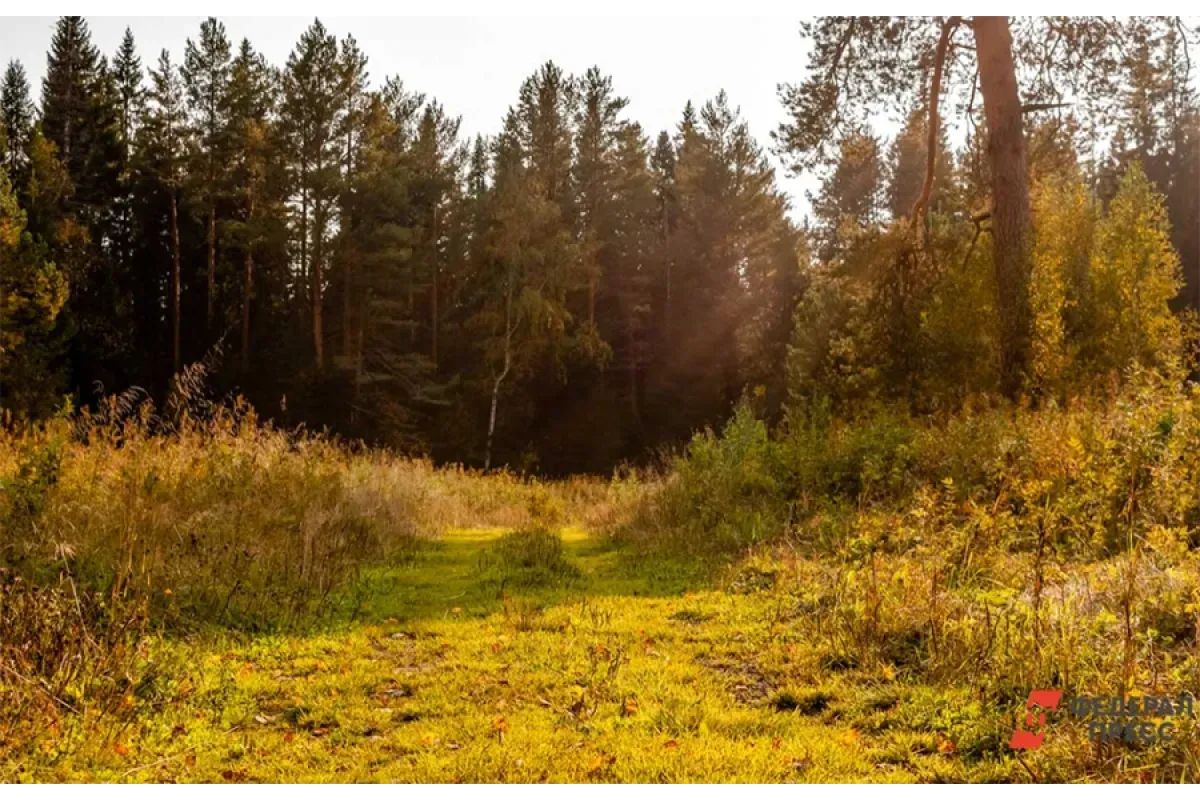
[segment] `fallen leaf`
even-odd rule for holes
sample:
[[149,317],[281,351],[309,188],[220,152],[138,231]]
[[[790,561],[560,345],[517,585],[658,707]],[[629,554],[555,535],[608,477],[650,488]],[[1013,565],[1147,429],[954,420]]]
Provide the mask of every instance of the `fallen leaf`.
[[123,757],[129,755],[129,750],[124,744],[120,742],[116,742],[113,746],[114,751],[119,755]]
[[679,749],[679,744],[676,740],[672,739],[664,743],[664,747],[667,749]]
[[631,698],[626,700],[623,705],[622,712],[623,716],[634,716],[638,711],[638,705],[636,700]]
[[509,729],[509,725],[504,717],[497,717],[493,722],[493,728],[497,731],[501,733],[507,732]]
[[602,771],[616,763],[617,757],[605,754],[601,754],[594,759],[589,767],[588,772],[589,775],[594,775]]

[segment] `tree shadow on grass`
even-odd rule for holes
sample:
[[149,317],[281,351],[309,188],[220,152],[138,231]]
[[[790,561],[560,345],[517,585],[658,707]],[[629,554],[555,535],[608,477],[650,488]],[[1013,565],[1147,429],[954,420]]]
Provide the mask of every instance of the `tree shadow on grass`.
[[517,574],[490,566],[505,529],[453,530],[423,545],[409,564],[374,570],[364,576],[351,614],[357,621],[376,622],[391,619],[406,621],[454,616],[483,617],[502,610],[504,596],[518,595],[544,608],[590,596],[667,597],[711,587],[715,564],[697,559],[683,560],[649,556],[602,536],[575,529],[562,530],[562,559],[574,569],[526,583]]

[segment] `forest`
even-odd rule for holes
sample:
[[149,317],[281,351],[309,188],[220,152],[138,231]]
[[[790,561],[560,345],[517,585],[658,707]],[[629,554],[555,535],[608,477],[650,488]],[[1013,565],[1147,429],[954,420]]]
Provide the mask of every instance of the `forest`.
[[[686,103],[673,130],[647,131],[628,112],[637,86],[616,86],[600,64],[577,76],[550,62],[532,68],[491,136],[466,137],[454,101],[371,71],[369,54],[314,20],[280,65],[208,17],[180,53],[140,53],[133,24],[115,53],[101,53],[81,16],[57,20],[39,93],[18,61],[7,62],[0,97],[0,697],[0,781],[853,782],[1200,781],[1200,743],[1189,699],[1200,686],[1200,106],[1192,57],[1200,32],[1190,17],[813,17],[796,24],[803,74],[772,76],[785,122],[760,142],[726,92]],[[1067,709],[1097,697],[1172,698],[1152,722],[1171,737],[1113,739]],[[1031,690],[1064,695],[1036,749],[1018,745]],[[784,190],[775,163],[815,186],[801,204]]]
[[801,240],[761,148],[724,95],[684,108],[677,132],[645,132],[623,112],[628,102],[598,67],[576,77],[547,62],[518,87],[497,136],[466,141],[446,105],[393,77],[370,78],[368,57],[349,35],[340,42],[315,20],[283,65],[267,64],[248,41],[232,43],[219,20],[207,20],[181,54],[139,55],[132,30],[115,54],[98,53],[81,18],[63,18],[55,31],[38,106],[19,63],[8,64],[3,92],[7,202],[19,205],[34,243],[26,280],[46,281],[39,307],[5,313],[6,328],[27,342],[5,367],[4,407],[17,416],[43,417],[69,399],[77,407],[135,386],[162,404],[174,375],[190,364],[206,364],[216,396],[241,394],[271,418],[466,464],[599,472],[723,418],[746,382],[768,385],[777,404],[782,360],[800,275],[797,260]]

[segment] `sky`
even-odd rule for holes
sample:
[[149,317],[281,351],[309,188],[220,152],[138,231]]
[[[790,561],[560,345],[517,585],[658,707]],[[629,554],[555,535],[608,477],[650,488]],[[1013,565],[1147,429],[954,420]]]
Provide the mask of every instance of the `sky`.
[[[351,33],[369,58],[369,69],[374,86],[394,74],[409,88],[437,98],[451,114],[461,116],[465,135],[498,133],[504,113],[515,102],[521,81],[550,59],[570,73],[581,74],[593,64],[612,77],[616,93],[629,98],[628,117],[640,123],[651,138],[664,128],[673,132],[688,99],[699,105],[724,88],[764,150],[771,150],[770,134],[785,118],[777,93],[778,84],[802,79],[807,52],[799,33],[799,18],[774,17],[694,18],[676,16],[653,18],[427,18],[321,17],[326,27],[340,38]],[[197,39],[201,17],[89,17],[93,41],[110,58],[116,50],[126,26],[132,29],[144,67],[152,65],[165,47],[179,64],[187,38]],[[9,18],[0,23],[0,63],[16,58],[24,64],[36,99],[39,95],[55,17]],[[281,66],[312,18],[221,17],[235,46],[244,36],[274,64]],[[792,198],[792,216],[799,220],[807,209],[805,191],[814,187],[811,179],[789,177],[778,158],[771,154],[781,188]]]

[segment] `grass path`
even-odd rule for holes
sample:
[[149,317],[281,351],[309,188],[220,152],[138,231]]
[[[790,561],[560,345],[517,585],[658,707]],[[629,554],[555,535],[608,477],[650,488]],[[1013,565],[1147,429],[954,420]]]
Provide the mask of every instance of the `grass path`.
[[815,673],[806,644],[793,638],[772,592],[738,594],[707,586],[693,570],[638,562],[606,541],[575,529],[564,532],[564,554],[580,575],[562,586],[520,591],[480,566],[502,531],[463,529],[423,549],[413,564],[372,576],[376,594],[355,623],[325,634],[156,644],[153,655],[163,678],[145,691],[162,693],[161,707],[127,728],[102,735],[67,732],[47,745],[42,763],[0,767],[0,777],[23,780],[278,781],[778,781],[981,779],[1011,777],[1010,764],[985,760],[969,763],[939,744],[939,733],[921,724],[920,699],[873,682]]

